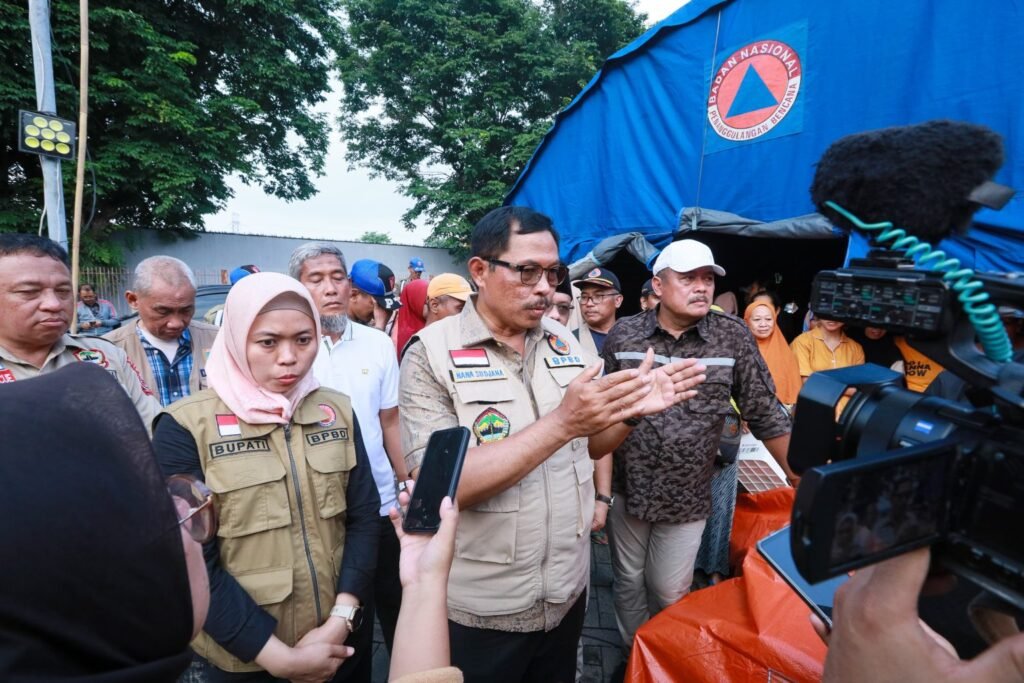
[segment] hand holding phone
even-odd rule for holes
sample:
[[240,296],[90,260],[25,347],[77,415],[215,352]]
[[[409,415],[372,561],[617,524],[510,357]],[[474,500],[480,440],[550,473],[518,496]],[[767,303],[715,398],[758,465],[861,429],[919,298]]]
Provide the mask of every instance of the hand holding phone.
[[454,501],[469,441],[470,431],[462,426],[434,432],[428,441],[414,489],[403,522],[403,530],[408,533],[437,533],[441,523],[440,510],[441,502],[446,495]]

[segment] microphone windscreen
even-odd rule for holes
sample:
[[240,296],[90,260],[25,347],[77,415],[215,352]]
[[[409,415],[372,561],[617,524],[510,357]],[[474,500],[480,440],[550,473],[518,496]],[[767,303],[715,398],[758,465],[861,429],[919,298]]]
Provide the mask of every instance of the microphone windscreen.
[[819,160],[811,189],[812,199],[819,211],[835,223],[848,229],[855,228],[842,216],[824,204],[827,200],[834,202],[867,223],[888,221],[923,240],[934,243],[965,228],[980,205],[969,198],[974,189],[992,178],[1004,162],[1002,138],[986,126],[956,121],[936,120],[914,125],[886,128],[847,136],[833,143]]

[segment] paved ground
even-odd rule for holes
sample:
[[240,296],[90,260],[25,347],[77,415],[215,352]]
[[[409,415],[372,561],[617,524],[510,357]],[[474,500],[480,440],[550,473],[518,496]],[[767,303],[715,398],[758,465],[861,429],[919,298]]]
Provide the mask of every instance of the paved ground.
[[[624,661],[621,649],[621,641],[615,622],[612,600],[612,572],[610,564],[610,552],[607,545],[592,544],[592,557],[591,572],[592,588],[583,633],[583,658],[582,683],[619,683],[622,677]],[[379,628],[375,621],[374,652],[374,683],[385,683],[387,679],[388,657]]]

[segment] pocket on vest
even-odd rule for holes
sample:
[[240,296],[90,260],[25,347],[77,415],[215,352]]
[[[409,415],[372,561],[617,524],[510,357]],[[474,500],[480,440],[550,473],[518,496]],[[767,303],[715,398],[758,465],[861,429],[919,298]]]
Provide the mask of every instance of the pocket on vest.
[[584,457],[573,462],[577,483],[578,512],[577,529],[577,535],[590,531],[593,518],[595,502],[594,493],[594,487],[587,483],[592,481],[595,469],[594,462],[590,457]]
[[320,451],[306,450],[306,461],[310,468],[310,476],[321,518],[327,519],[345,511],[347,507],[346,494],[348,474],[355,466],[355,450],[347,445]]
[[283,609],[284,603],[293,591],[293,569],[289,567],[279,567],[239,573],[234,575],[240,585],[252,598],[278,622],[275,632],[279,634],[289,634],[294,632],[293,624],[284,622],[287,616]]
[[288,526],[292,521],[285,480],[285,469],[275,455],[243,455],[210,461],[205,472],[206,484],[217,496],[219,519],[218,536],[226,538],[240,537],[267,530]]
[[459,528],[456,539],[456,556],[461,559],[503,564],[511,564],[515,557],[517,523],[520,506],[520,483],[460,513]]

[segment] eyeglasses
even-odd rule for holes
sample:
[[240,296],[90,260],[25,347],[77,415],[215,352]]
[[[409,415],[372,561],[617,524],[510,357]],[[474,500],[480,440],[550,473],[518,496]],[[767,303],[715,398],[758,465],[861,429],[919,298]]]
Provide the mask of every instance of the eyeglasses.
[[213,495],[203,482],[189,475],[173,475],[166,480],[168,492],[174,500],[178,515],[178,526],[183,526],[192,538],[200,544],[208,543],[216,534],[218,523],[216,508],[213,504]]
[[544,274],[549,285],[553,287],[563,282],[568,275],[568,268],[564,265],[560,264],[550,268],[545,268],[535,265],[523,265],[510,263],[502,260],[488,258],[488,263],[504,267],[519,272],[523,285],[536,285],[540,280],[542,272]]
[[611,297],[620,296],[616,293],[603,293],[605,294],[584,295],[578,296],[578,301],[582,304],[596,304],[600,303],[605,299]]
[[550,307],[558,310],[560,314],[564,315],[568,315],[571,311],[572,307],[570,304],[554,304]]

